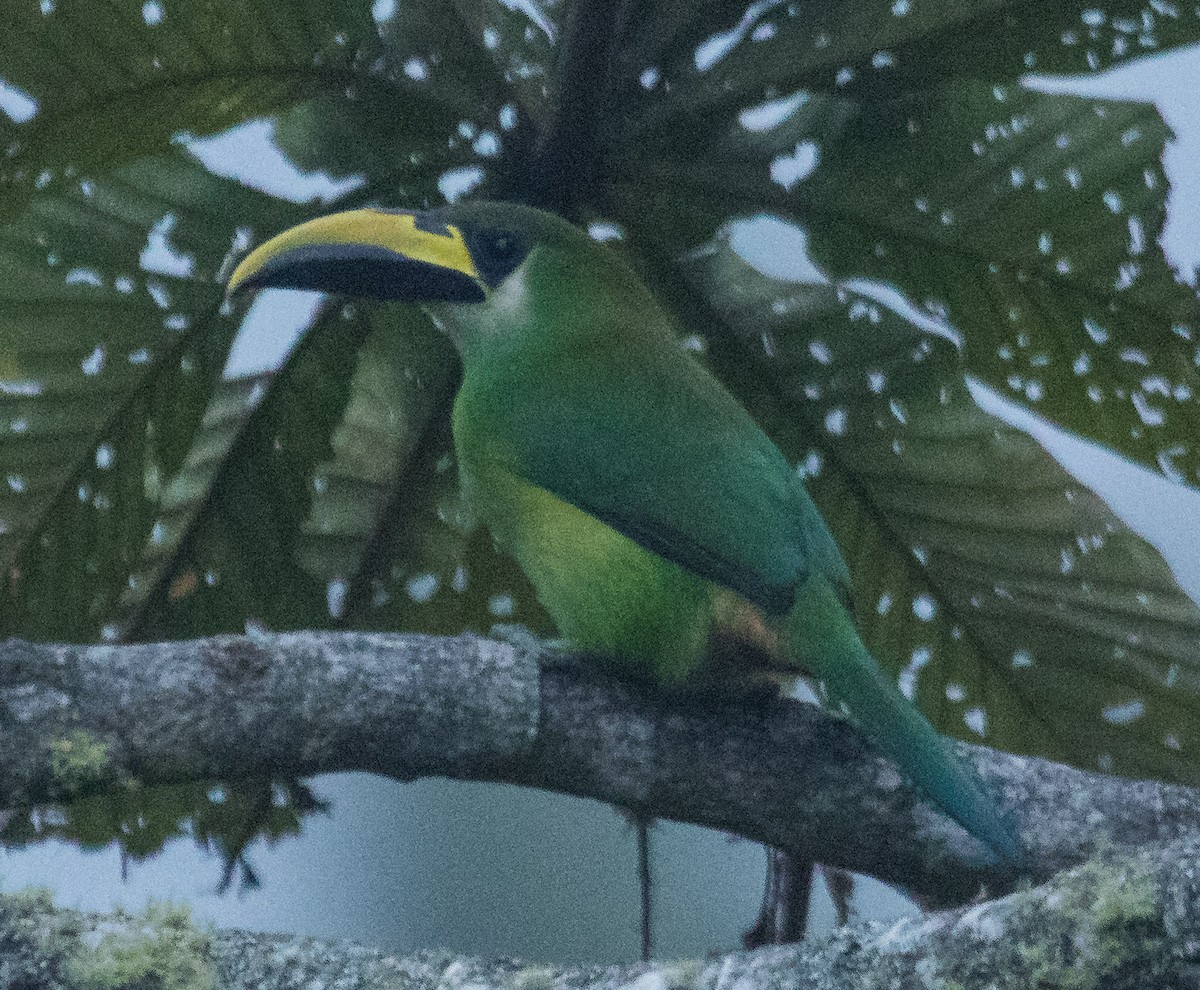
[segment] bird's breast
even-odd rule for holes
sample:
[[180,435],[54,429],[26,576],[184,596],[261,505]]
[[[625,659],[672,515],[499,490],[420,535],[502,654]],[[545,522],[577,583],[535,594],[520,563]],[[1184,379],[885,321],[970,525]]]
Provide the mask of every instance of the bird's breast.
[[520,564],[564,636],[577,645],[635,665],[644,673],[651,669],[657,681],[678,683],[704,663],[714,617],[715,589],[712,584],[645,549],[586,512],[513,474],[505,467],[459,455],[465,493],[477,518],[488,527],[499,546]]

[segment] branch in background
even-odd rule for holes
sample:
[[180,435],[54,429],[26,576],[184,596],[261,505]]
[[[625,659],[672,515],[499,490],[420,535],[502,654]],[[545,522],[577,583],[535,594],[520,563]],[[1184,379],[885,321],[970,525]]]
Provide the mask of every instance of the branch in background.
[[219,990],[404,987],[410,990],[783,990],[823,987],[956,987],[960,988],[1099,987],[1110,989],[1200,987],[1200,844],[1190,841],[1144,850],[1122,857],[1100,857],[1039,887],[979,905],[883,925],[846,927],[825,939],[702,961],[563,969],[503,961],[487,963],[435,951],[399,958],[351,944],[235,931],[200,932],[181,909],[152,908],[143,916],[98,916],[55,910],[45,894],[0,895],[1,990],[35,986],[55,990],[116,985],[164,985]]
[[[567,656],[542,670],[537,651],[483,638],[319,633],[295,633],[140,645],[37,645],[11,640],[0,648],[0,808],[63,800],[112,788],[362,770],[405,780],[430,775],[517,783],[603,800],[651,816],[706,825],[897,884],[934,905],[964,903],[985,886],[994,893],[1011,888],[1013,878],[999,873],[980,844],[917,797],[890,764],[872,754],[849,723],[811,705],[754,695],[656,693],[593,673]],[[1109,846],[1163,844],[1192,834],[1200,817],[1200,791],[1102,776],[967,745],[963,750],[998,795],[1028,851],[1029,876],[1039,882]]]
[[522,164],[519,199],[574,220],[580,204],[596,201],[597,167],[603,156],[601,149],[603,112],[616,98],[611,67],[629,24],[630,6],[628,0],[576,0],[565,9],[562,32],[555,45],[555,60],[546,125],[530,155]]

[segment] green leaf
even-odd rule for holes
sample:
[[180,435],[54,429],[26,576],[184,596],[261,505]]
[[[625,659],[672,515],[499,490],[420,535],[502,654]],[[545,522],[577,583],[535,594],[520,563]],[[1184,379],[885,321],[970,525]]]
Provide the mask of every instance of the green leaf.
[[384,306],[368,308],[372,329],[358,355],[346,406],[330,440],[334,457],[314,468],[310,513],[301,525],[302,541],[298,552],[301,565],[320,582],[348,582],[360,575],[373,540],[385,524],[385,515],[401,509],[391,505],[436,416],[445,417],[458,380],[457,361],[451,345],[416,307]]
[[367,330],[359,319],[345,319],[337,307],[326,306],[274,382],[268,375],[225,383],[208,409],[195,443],[182,467],[167,488],[141,562],[132,575],[114,627],[120,638],[209,634],[241,627],[249,619],[277,629],[321,625],[326,614],[324,589],[301,567],[297,556],[301,524],[309,512],[314,467],[332,456],[330,438],[348,400],[356,350]]
[[329,91],[370,102],[391,121],[403,121],[406,134],[425,137],[450,133],[457,119],[431,87],[421,85],[388,61],[368,0],[318,5],[297,0],[269,4],[235,0],[193,3],[188,0],[115,0],[102,4],[57,3],[44,15],[36,3],[22,3],[7,11],[0,47],[1,78],[37,102],[37,113],[19,125],[0,117],[0,138],[9,150],[0,175],[0,211],[30,194],[46,179],[70,179],[146,155],[165,153],[176,136],[214,134],[254,117],[268,115]]
[[[208,410],[205,428],[191,444],[236,327],[220,309],[219,273],[254,239],[292,224],[305,215],[211,176],[171,144],[274,113],[273,137],[299,167],[368,178],[365,194],[396,201],[434,199],[440,178],[498,155],[501,132],[540,114],[553,19],[488,1],[402,5],[379,25],[365,0],[327,9],[300,2],[268,6],[225,0],[205,5],[119,1],[93,10],[23,7],[0,42],[4,82],[34,100],[36,112],[21,124],[0,117],[8,157],[0,168],[0,211],[20,220],[6,231],[8,284],[47,288],[62,300],[28,302],[31,317],[13,312],[2,402],[14,410],[10,483],[0,496],[0,549],[10,548],[6,576],[9,632],[93,638],[104,632],[240,629],[248,617],[287,626],[326,600],[329,581],[349,581],[349,607],[364,609],[393,568],[379,548],[396,540],[396,486],[419,451],[428,418],[444,410],[454,365],[443,342],[430,334],[404,342],[414,315],[395,308],[375,312],[384,325],[361,356],[356,351],[368,324],[311,354],[307,345],[277,377],[225,388]],[[137,263],[158,238],[178,249],[171,264],[191,269],[149,279],[156,292],[134,312],[125,290],[143,291]],[[288,412],[311,417],[271,470],[257,471],[265,437]],[[387,412],[372,403],[401,380],[414,363],[439,382],[425,392],[393,395]],[[169,351],[144,346],[169,315]],[[130,190],[111,176],[113,168],[139,174],[146,187]],[[327,374],[322,404],[303,401],[318,374]],[[78,280],[105,284],[64,286],[55,264]],[[170,289],[173,310],[160,315],[154,302]],[[409,432],[385,433],[402,409]],[[76,53],[70,60],[44,57],[59,49]],[[111,358],[125,347],[132,363]],[[293,505],[287,484],[302,489]]]
[[273,227],[294,213],[253,192],[207,174],[195,161],[177,154],[172,159],[135,163],[84,184],[38,194],[19,215],[11,216],[0,239],[0,329],[0,456],[5,482],[0,488],[0,591],[6,602],[0,621],[5,633],[48,638],[94,639],[151,526],[163,486],[181,463],[223,364],[237,325],[222,310],[223,289],[216,280],[242,228],[258,219]]
[[618,214],[647,199],[656,205],[642,229],[663,224],[675,208],[694,211],[688,234],[699,241],[712,234],[726,215],[766,210],[794,219],[810,234],[811,257],[841,279],[873,279],[877,289],[896,288],[959,336],[968,371],[1080,436],[1096,440],[1177,481],[1200,481],[1200,420],[1192,397],[1200,388],[1196,343],[1200,329],[1200,300],[1164,255],[1161,243],[1169,185],[1160,160],[1169,133],[1154,107],[1039,93],[1019,88],[966,85],[868,105],[803,95],[711,138],[700,156],[692,146],[666,158],[631,159],[613,197]]
[[688,218],[687,236],[703,242],[729,218],[766,211],[794,221],[763,234],[757,264],[776,264],[781,279],[809,279],[809,287],[763,278],[718,242],[716,255],[694,254],[692,287],[751,341],[766,338],[775,354],[748,383],[744,345],[722,367],[731,379],[741,367],[741,397],[751,405],[770,381],[780,408],[771,421],[798,458],[812,448],[822,469],[812,490],[855,570],[867,641],[944,732],[1000,746],[1124,773],[1193,781],[1196,611],[1159,556],[1027,437],[978,410],[965,387],[964,372],[976,374],[1083,436],[1095,438],[1175,479],[1195,479],[1195,291],[1179,283],[1159,244],[1168,185],[1160,163],[1167,132],[1154,108],[972,84],[957,85],[870,103],[805,94],[746,109],[728,129],[672,134],[670,141],[632,153],[613,191],[614,213],[664,262],[673,256],[667,217],[677,210]]
[[[493,67],[494,78],[504,83],[504,93],[528,119],[540,125],[546,122],[550,69],[553,59],[553,45],[559,34],[558,16],[563,9],[557,5],[534,3],[523,4],[500,2],[496,0],[451,0],[450,4],[460,23],[456,26],[451,16],[443,15],[437,19],[442,31],[453,30],[453,36],[440,46],[444,50],[452,48],[465,54],[474,67],[481,59]],[[462,43],[469,39],[474,47]]]
[[[438,0],[424,4],[401,3],[379,30],[389,77],[399,74],[405,86],[393,92],[333,87],[283,115],[274,130],[277,144],[299,168],[365,178],[372,195],[387,203],[436,201],[439,181],[445,175],[492,168],[510,138],[546,118],[546,79],[550,57],[549,37],[557,32],[552,11],[530,20],[535,6],[520,7],[491,0]],[[425,101],[435,102],[445,110],[432,127],[409,126],[407,119],[413,86]]]
[[243,629],[248,621],[271,628],[402,628],[455,634],[467,626],[485,632],[493,622],[518,620],[544,631],[547,623],[517,566],[494,551],[490,537],[462,514],[448,428],[449,400],[457,383],[457,364],[448,344],[416,309],[402,306],[340,306],[329,303],[279,373],[224,382],[208,410],[188,458],[165,492],[160,510],[111,630],[121,638],[180,637]]
[[432,423],[418,460],[398,488],[395,500],[382,528],[371,538],[369,564],[348,591],[346,624],[369,629],[406,629],[453,636],[466,630],[486,634],[495,623],[518,623],[538,634],[551,635],[555,628],[518,565],[496,549],[489,533],[472,519],[463,505],[448,418],[440,418]]
[[1124,0],[1100,6],[1086,1],[1049,3],[1019,0],[845,0],[817,5],[761,0],[744,6],[715,3],[646,6],[629,29],[620,64],[634,111],[635,133],[692,127],[696,119],[710,119],[714,112],[777,97],[799,89],[886,100],[902,92],[978,82],[1010,84],[1030,72],[1076,74],[1103,71],[1137,57],[1200,41],[1200,12],[1192,5]]
[[462,513],[448,426],[450,403],[459,383],[458,361],[448,340],[415,307],[379,306],[367,310],[373,328],[359,355],[345,411],[330,440],[335,456],[313,470],[311,511],[301,527],[297,556],[302,566],[326,588],[329,614],[340,626],[410,629],[455,634],[468,627],[485,633],[496,620],[516,620],[549,628],[518,568],[493,550],[490,537]]
[[[862,112],[838,140],[823,146],[821,167],[793,193],[795,213],[811,225],[814,255],[842,277],[863,276],[896,285],[958,329],[968,371],[1061,425],[1176,479],[1196,485],[1200,478],[1200,416],[1192,397],[1200,388],[1195,346],[1200,310],[1195,288],[1180,281],[1160,247],[1169,186],[1160,161],[1168,131],[1151,106],[1046,95],[1025,90],[965,87]],[[884,177],[873,163],[890,163]]]
[[[1180,590],[1159,554],[1124,525],[1099,498],[1068,475],[1034,440],[978,408],[967,389],[957,348],[877,301],[816,277],[807,284],[767,277],[746,264],[725,237],[684,261],[690,283],[722,322],[740,334],[740,345],[715,350],[718,367],[793,458],[815,475],[811,488],[854,573],[860,617],[869,647],[898,676],[941,732],[1097,769],[1191,781],[1200,778],[1193,717],[1200,676],[1195,644],[1200,633],[1200,609]],[[750,241],[754,235],[734,228],[731,235]]]

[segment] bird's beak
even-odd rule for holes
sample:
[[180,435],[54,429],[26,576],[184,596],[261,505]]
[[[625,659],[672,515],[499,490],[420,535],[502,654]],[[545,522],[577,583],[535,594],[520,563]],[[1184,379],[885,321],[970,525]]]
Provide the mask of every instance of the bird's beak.
[[283,232],[258,247],[239,264],[228,282],[227,293],[231,297],[248,289],[270,287],[316,290],[342,295],[412,302],[483,302],[486,293],[460,230],[456,226],[433,221],[427,214],[366,208],[337,213],[309,221]]

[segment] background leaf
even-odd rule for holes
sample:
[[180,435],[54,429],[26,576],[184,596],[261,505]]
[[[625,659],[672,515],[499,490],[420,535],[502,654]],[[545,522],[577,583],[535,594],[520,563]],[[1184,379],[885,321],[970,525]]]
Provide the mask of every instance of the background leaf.
[[[1167,183],[1160,162],[1168,132],[1151,107],[1032,93],[1028,90],[959,90],[901,113],[864,115],[830,152],[827,162],[804,186],[802,214],[813,217],[814,252],[841,275],[859,274],[901,286],[959,329],[968,370],[1052,420],[1179,480],[1200,481],[1196,407],[1190,400],[1200,381],[1192,346],[1197,320],[1196,291],[1171,270],[1158,245],[1163,229]],[[892,164],[887,178],[852,166],[882,156]]]
[[0,325],[5,333],[0,348],[0,453],[6,481],[0,492],[0,577],[6,602],[0,621],[7,633],[58,638],[94,639],[150,528],[161,491],[182,462],[223,365],[237,325],[222,308],[223,289],[216,279],[242,230],[258,219],[270,227],[295,214],[276,202],[206,173],[194,160],[174,152],[166,158],[127,165],[102,178],[42,191],[6,223],[0,247]]
[[326,307],[282,370],[280,380],[240,379],[226,384],[210,407],[189,457],[164,494],[161,515],[150,533],[144,565],[133,573],[118,624],[121,637],[169,635],[161,626],[195,635],[212,633],[249,620],[274,628],[304,626],[325,613],[325,592],[297,560],[301,524],[308,514],[314,467],[333,456],[330,437],[347,404],[356,351],[344,338],[362,338],[365,328],[333,307]]
[[[856,582],[858,612],[869,646],[944,733],[1094,768],[1192,781],[1199,775],[1194,755],[1200,609],[1182,593],[1159,555],[1119,520],[1099,498],[1068,475],[1034,440],[978,408],[967,387],[958,351],[950,340],[932,336],[884,305],[838,285],[789,283],[757,273],[724,240],[689,259],[689,280],[721,319],[741,334],[740,344],[713,355],[749,396],[760,396],[755,412],[810,476],[810,489],[850,563]],[[819,436],[822,453],[805,454]]]
[[178,0],[116,0],[100,5],[48,2],[5,5],[5,32],[0,41],[0,78],[36,102],[37,111],[29,120],[0,129],[8,151],[4,182],[0,182],[0,204],[31,194],[46,175],[87,176],[94,170],[164,151],[179,136],[212,134],[252,118],[283,110],[326,91],[366,97],[391,109],[411,134],[441,133],[448,129],[446,105],[387,59],[368,3],[316,4],[295,0],[269,5],[229,1],[199,4]]
[[763,0],[743,6],[710,2],[691,5],[657,4],[642,11],[619,55],[630,93],[639,93],[636,130],[684,127],[684,117],[709,115],[742,104],[780,97],[797,88],[885,101],[902,92],[934,90],[952,79],[954,86],[978,82],[1010,84],[1030,72],[1069,74],[1098,72],[1147,54],[1200,41],[1200,13],[1184,5],[1123,0],[1100,7],[1087,2],[1038,3],[1033,0],[844,0],[820,4]]

